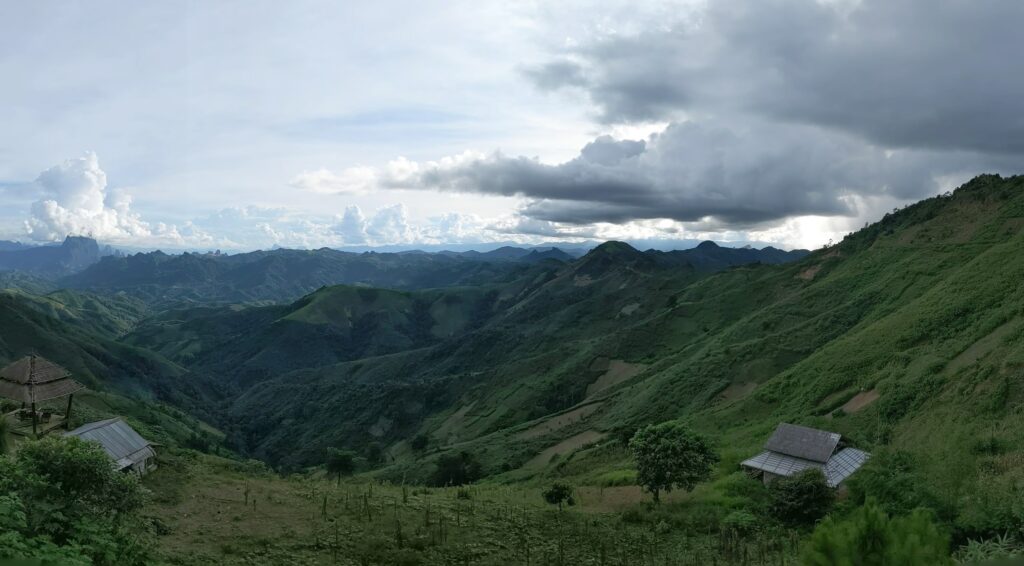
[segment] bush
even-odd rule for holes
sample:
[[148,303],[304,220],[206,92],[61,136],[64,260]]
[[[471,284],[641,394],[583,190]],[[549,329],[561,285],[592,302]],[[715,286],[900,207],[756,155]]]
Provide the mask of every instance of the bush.
[[350,475],[355,471],[355,456],[354,452],[330,448],[327,453],[326,470],[329,478],[335,478],[339,484],[342,477]]
[[803,552],[803,563],[807,566],[833,566],[839,564],[854,564],[868,566],[900,565],[905,566],[934,566],[952,563],[949,553],[949,538],[934,525],[930,513],[923,510],[917,510],[907,516],[891,518],[872,499],[856,510],[845,521],[836,521],[829,517],[818,525]]
[[429,443],[429,439],[426,435],[420,434],[413,438],[410,444],[411,448],[415,451],[422,451],[426,449]]
[[0,558],[37,558],[63,564],[142,564],[148,561],[148,525],[136,513],[144,505],[146,492],[139,484],[137,476],[115,472],[107,455],[98,445],[70,437],[51,437],[43,440],[24,443],[14,456],[0,456],[0,527]]
[[936,497],[928,489],[928,483],[917,471],[916,461],[913,456],[905,452],[879,451],[873,455],[863,467],[847,481],[851,502],[862,505],[866,502],[869,495],[890,515],[905,515],[920,507],[930,508],[938,513],[941,518],[952,520],[956,514],[954,509],[945,510]]
[[435,471],[431,478],[431,484],[435,486],[456,486],[471,483],[482,477],[482,468],[473,455],[465,452],[455,454],[443,454],[438,459]]
[[812,468],[790,477],[780,477],[769,483],[769,492],[771,496],[771,513],[780,521],[791,526],[811,525],[826,515],[834,502],[834,492],[828,485],[824,474],[818,468]]
[[542,492],[542,496],[547,503],[558,506],[560,512],[563,508],[563,504],[567,504],[571,506],[575,504],[572,487],[565,483],[561,482],[556,482]]
[[739,534],[746,535],[751,533],[757,530],[760,524],[760,520],[750,512],[742,511],[734,511],[725,516],[721,523],[722,530],[731,531]]

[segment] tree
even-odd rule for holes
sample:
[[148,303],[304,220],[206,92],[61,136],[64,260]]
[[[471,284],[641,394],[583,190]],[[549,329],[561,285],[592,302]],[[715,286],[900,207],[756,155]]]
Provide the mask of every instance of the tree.
[[668,492],[677,488],[690,491],[700,482],[709,478],[713,467],[720,459],[705,438],[695,433],[680,423],[672,421],[656,425],[650,425],[637,431],[628,445],[637,465],[637,483],[652,494],[655,503],[660,503],[660,491]]
[[15,455],[0,456],[0,524],[0,558],[43,558],[62,564],[142,564],[148,561],[148,530],[137,514],[145,502],[145,491],[134,474],[124,474],[115,470],[108,456],[99,445],[71,437],[52,437],[22,444]]
[[420,434],[413,438],[410,444],[412,449],[416,451],[421,451],[425,450],[429,443],[429,440],[427,436],[423,434]]
[[0,457],[4,454],[9,450],[8,429],[9,428],[8,421],[0,414]]
[[366,460],[372,464],[381,464],[384,460],[384,450],[380,443],[372,442],[366,447]]
[[436,486],[456,486],[474,482],[482,476],[482,467],[471,454],[464,452],[456,454],[444,454],[438,458],[436,469],[432,477],[431,483]]
[[770,483],[768,489],[771,496],[771,513],[785,524],[792,526],[811,525],[826,515],[834,502],[834,492],[828,485],[824,474],[818,468],[811,468],[790,477],[778,477]]
[[355,471],[355,455],[350,451],[332,448],[327,451],[326,471],[329,478],[335,478],[339,485],[342,477],[350,475]]
[[930,513],[919,508],[909,515],[893,518],[884,512],[872,498],[865,505],[855,510],[846,520],[837,521],[830,517],[819,523],[803,552],[803,564],[810,566],[834,566],[838,565],[861,566],[917,566],[948,565],[953,563],[950,557],[948,537],[937,528]]
[[573,496],[573,490],[571,486],[562,482],[556,482],[542,492],[542,496],[547,503],[558,506],[560,512],[565,504],[571,506],[575,504],[575,500]]

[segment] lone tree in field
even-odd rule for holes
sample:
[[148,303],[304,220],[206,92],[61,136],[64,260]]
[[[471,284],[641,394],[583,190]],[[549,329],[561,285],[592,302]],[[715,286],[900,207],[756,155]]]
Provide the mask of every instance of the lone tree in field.
[[442,454],[437,461],[437,466],[431,478],[431,484],[438,487],[451,486],[458,486],[472,483],[481,478],[483,474],[481,465],[472,454],[463,452],[456,454]]
[[332,448],[328,450],[326,466],[327,476],[335,479],[340,486],[341,477],[350,475],[354,472],[355,468],[354,454],[349,451]]
[[713,467],[720,460],[708,441],[680,423],[672,421],[656,425],[652,425],[639,429],[628,444],[637,465],[637,483],[652,494],[655,503],[660,503],[660,491],[669,492],[673,489],[682,489],[689,492],[699,483],[709,478]]
[[555,482],[548,488],[542,492],[542,496],[547,503],[558,506],[559,511],[562,511],[564,504],[571,506],[575,505],[575,500],[573,496],[573,490],[571,486],[562,482]]

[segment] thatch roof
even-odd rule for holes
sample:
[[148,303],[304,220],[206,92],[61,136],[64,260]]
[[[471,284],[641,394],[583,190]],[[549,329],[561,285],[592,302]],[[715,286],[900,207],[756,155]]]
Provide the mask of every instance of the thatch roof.
[[39,356],[27,356],[7,366],[0,370],[0,397],[7,398],[31,404],[69,395],[83,389],[84,386],[72,379],[68,370]]

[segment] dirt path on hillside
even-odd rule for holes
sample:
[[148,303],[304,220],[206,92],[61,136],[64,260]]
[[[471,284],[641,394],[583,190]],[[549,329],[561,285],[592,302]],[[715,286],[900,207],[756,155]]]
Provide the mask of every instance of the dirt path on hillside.
[[855,413],[877,400],[881,396],[877,389],[873,389],[871,390],[859,393],[844,404],[841,408],[844,412],[850,414]]
[[1003,324],[985,336],[975,342],[954,358],[947,365],[946,372],[953,373],[978,361],[998,346],[1001,340],[1011,332],[1016,326],[1018,319],[1015,318]]
[[[635,364],[626,362],[622,360],[609,360],[605,373],[587,387],[586,394],[588,398],[597,393],[630,379],[640,373],[648,367],[646,364]],[[600,359],[594,362],[591,367],[594,368],[604,360]]]
[[745,398],[753,392],[757,387],[757,383],[753,382],[743,382],[739,383],[734,383],[725,388],[719,396],[722,399],[726,401],[733,401]]
[[515,439],[525,440],[536,438],[579,422],[597,410],[604,403],[598,402],[582,406],[567,412],[551,417],[532,427],[515,435]]
[[448,442],[451,437],[457,437],[462,428],[466,416],[471,409],[476,405],[476,400],[471,403],[463,406],[445,420],[438,428],[434,434]]
[[547,465],[555,455],[565,456],[574,451],[586,445],[601,440],[607,434],[593,430],[588,430],[564,440],[555,445],[544,450],[525,464],[524,467],[543,467]]

